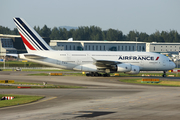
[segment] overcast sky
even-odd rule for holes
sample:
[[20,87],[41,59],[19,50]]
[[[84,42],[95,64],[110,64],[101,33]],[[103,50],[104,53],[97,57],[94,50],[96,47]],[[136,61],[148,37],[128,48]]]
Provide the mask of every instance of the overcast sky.
[[82,26],[90,26],[94,25],[99,27],[103,30],[106,30],[110,28],[115,29],[121,30],[125,34],[130,33],[128,32],[132,30],[136,30],[139,32],[146,32],[147,34],[151,34],[159,30],[161,33],[162,29],[164,31],[177,30],[180,34],[180,0],[0,0],[0,25],[5,27],[9,27],[11,29],[15,28],[15,25],[12,19],[14,17],[20,17],[26,20],[32,27],[37,26],[43,27],[45,24],[50,28],[62,26],[71,26],[75,27]]

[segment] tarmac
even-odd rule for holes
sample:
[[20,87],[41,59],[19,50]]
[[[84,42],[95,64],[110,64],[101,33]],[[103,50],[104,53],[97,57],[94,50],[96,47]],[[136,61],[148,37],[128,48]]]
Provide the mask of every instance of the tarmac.
[[[46,82],[52,84],[69,85],[73,85],[87,87],[82,89],[0,89],[0,94],[15,94],[32,95],[36,95],[45,96],[45,98],[36,102],[31,103],[22,105],[18,105],[9,107],[0,108],[0,119],[13,120],[51,120],[82,120],[86,119],[99,120],[118,120],[122,119],[129,120],[150,120],[154,119],[173,120],[179,120],[180,116],[179,112],[180,110],[180,106],[179,102],[180,98],[180,88],[178,87],[153,86],[149,85],[144,85],[130,84],[119,82],[120,79],[124,79],[135,78],[133,77],[101,77],[69,76],[26,76],[33,72],[0,72],[0,80],[10,80],[41,83]],[[149,77],[152,78],[158,78],[161,80],[173,80],[179,81],[179,78],[175,78]],[[143,77],[135,77],[140,79]]]

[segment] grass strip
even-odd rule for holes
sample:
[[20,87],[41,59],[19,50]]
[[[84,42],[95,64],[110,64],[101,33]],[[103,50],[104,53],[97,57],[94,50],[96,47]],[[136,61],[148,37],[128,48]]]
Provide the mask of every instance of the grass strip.
[[[118,73],[116,74],[120,74],[118,75],[123,77],[126,76],[161,76],[164,74],[162,73],[144,73],[134,74],[130,74]],[[22,71],[50,71],[54,72],[52,71],[57,72],[72,72],[72,70],[59,70],[45,69],[22,69]],[[63,73],[65,77],[66,76],[85,76],[85,74],[79,73]],[[46,73],[42,74],[30,74],[28,75],[35,76],[48,76],[48,74]],[[176,77],[180,77],[180,74],[174,73],[166,73],[167,77],[169,75],[174,75]],[[12,69],[2,69],[2,71],[12,71]],[[111,73],[111,76],[114,76],[115,73]]]
[[[59,70],[57,69],[57,70],[53,70],[53,69],[21,69],[21,71],[25,71],[28,72],[28,71],[52,71],[52,72],[71,72],[71,70]],[[1,71],[13,71],[12,69],[1,69]],[[14,71],[15,71],[15,70]]]
[[86,74],[78,73],[63,73],[65,77],[66,76],[86,76]]
[[0,98],[2,98],[4,96],[11,96],[16,97],[14,99],[10,100],[0,100],[0,108],[3,107],[11,106],[24,104],[34,102],[39,100],[45,97],[41,96],[36,96],[22,95],[7,94],[0,94]]
[[8,83],[4,83],[3,85],[0,85],[0,89],[20,89],[16,87],[21,86],[30,86],[32,88],[42,89],[55,88],[59,88],[57,89],[64,88],[73,88],[71,89],[78,88],[84,88],[86,87],[76,86],[72,86],[64,85],[60,85],[48,84],[44,85],[41,83],[34,83],[22,82],[16,81],[13,83],[11,83],[16,85],[17,86],[8,85]]
[[[73,89],[78,88],[83,88],[85,87],[77,86],[73,86],[59,85],[51,85],[53,86],[48,85],[42,86],[44,85],[40,86],[30,86],[31,88],[20,88],[23,89],[34,89],[32,88],[36,89],[47,89],[58,88],[56,89],[65,88],[69,88]],[[17,86],[7,86],[9,85],[6,86],[2,85],[4,86],[0,86],[0,89],[20,89],[16,87],[19,87]],[[28,86],[26,83],[25,86]],[[22,85],[23,85],[23,84],[22,83]]]
[[49,76],[49,74],[47,73],[39,73],[35,74],[28,74],[28,76]]
[[[85,74],[79,73],[63,73],[62,77],[63,76],[87,76]],[[28,74],[28,76],[50,76],[49,73],[38,73],[36,74]],[[52,76],[53,76],[53,75],[52,74]],[[55,76],[56,76],[56,75],[55,74]]]
[[[155,76],[160,77],[164,74],[162,73],[146,73],[132,74],[118,73],[116,74],[120,74],[118,75],[123,77],[126,76],[140,76],[138,77],[143,76]],[[180,74],[174,73],[166,73],[167,77],[169,75],[174,75],[176,78],[177,75],[180,76]],[[111,75],[115,75],[113,74],[115,73],[111,74]],[[117,77],[118,77],[118,76],[117,75]]]
[[22,71],[53,71],[57,72],[55,71],[60,72],[64,72],[62,71],[66,72],[70,72],[72,70],[58,70],[46,69],[22,69]]
[[[24,82],[15,81],[15,82],[11,84],[13,84],[26,85],[43,85],[43,83],[34,83]],[[6,84],[8,84],[7,82]],[[49,84],[48,83],[48,85],[49,85]]]
[[180,81],[161,81],[158,83],[141,83],[141,80],[143,79],[121,79],[123,80],[119,80],[119,81],[127,83],[131,83],[140,84],[155,85],[164,86],[169,86],[176,87],[180,87]]

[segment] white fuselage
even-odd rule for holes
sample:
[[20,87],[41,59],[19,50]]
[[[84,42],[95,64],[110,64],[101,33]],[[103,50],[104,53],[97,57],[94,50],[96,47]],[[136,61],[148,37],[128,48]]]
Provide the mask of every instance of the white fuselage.
[[[142,71],[165,71],[173,69],[175,66],[175,65],[170,59],[163,55],[155,53],[145,52],[122,52],[102,51],[55,51],[51,50],[53,51],[37,51],[34,53],[32,53],[33,54],[44,57],[45,58],[30,59],[32,58],[25,57],[23,56],[27,54],[20,54],[20,58],[39,63],[55,67],[63,69],[75,70],[77,69],[74,69],[76,66],[83,65],[87,64],[88,65],[94,64],[94,60],[99,60],[114,61],[124,63],[128,63],[132,65],[139,66],[141,72]],[[31,53],[27,53],[30,54],[31,54]]]

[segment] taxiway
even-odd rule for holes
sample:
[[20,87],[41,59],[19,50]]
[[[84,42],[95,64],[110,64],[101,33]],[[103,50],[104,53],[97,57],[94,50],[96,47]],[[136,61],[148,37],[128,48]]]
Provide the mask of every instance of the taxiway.
[[[11,120],[9,119],[34,120],[44,119],[47,120],[54,119],[60,120],[58,119],[73,120],[93,119],[101,120],[99,119],[107,120],[111,119],[115,120],[124,119],[142,120],[161,119],[165,120],[174,119],[179,119],[180,117],[179,110],[180,112],[180,106],[179,102],[180,96],[180,87],[172,87],[140,85],[128,84],[122,83],[117,80],[125,78],[123,77],[86,77],[64,76],[27,76],[25,72],[0,72],[0,79],[12,79],[17,81],[34,82],[41,82],[45,81],[49,83],[57,84],[72,85],[77,85],[87,87],[83,89],[1,89],[0,94],[17,94],[40,95],[47,97],[37,102],[32,103],[23,105],[19,105],[10,107],[0,108],[0,119],[4,119]],[[177,78],[164,78],[167,80],[180,80]],[[160,77],[159,77],[161,79],[165,79]]]

